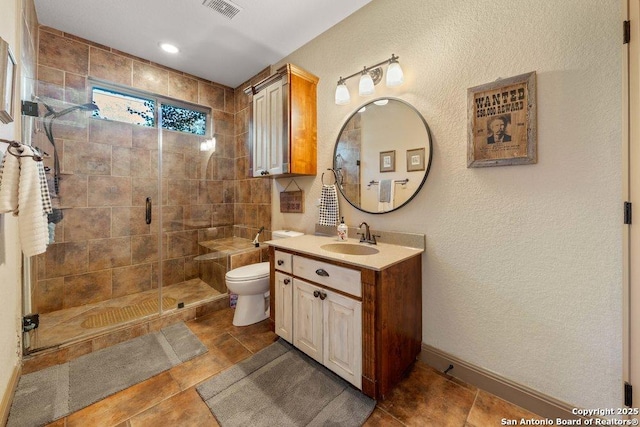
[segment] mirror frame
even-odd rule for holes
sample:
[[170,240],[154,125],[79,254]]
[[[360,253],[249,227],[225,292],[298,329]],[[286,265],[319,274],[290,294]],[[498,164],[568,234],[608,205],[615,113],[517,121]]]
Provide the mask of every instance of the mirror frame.
[[[428,176],[432,162],[433,150],[432,136],[428,125],[422,114],[411,104],[401,99],[392,97],[382,97],[374,99],[359,106],[356,109],[345,121],[340,130],[336,140],[333,152],[332,169],[337,178],[340,177],[340,179],[337,186],[343,198],[353,207],[363,212],[373,214],[384,214],[393,212],[408,204],[421,190]],[[369,211],[357,206],[345,196],[342,186],[342,175],[336,170],[336,160],[338,144],[341,136],[347,125],[354,116],[364,107],[375,102],[385,99],[400,102],[415,112],[421,120],[424,125],[427,132],[428,142],[429,151],[428,162],[425,158],[425,172],[421,182],[413,194],[403,203],[392,209],[387,211],[377,212]]]

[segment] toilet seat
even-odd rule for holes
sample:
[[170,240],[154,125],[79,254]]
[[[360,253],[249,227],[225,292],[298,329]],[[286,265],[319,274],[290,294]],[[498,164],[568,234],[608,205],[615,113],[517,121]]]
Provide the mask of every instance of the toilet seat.
[[228,281],[235,282],[253,280],[270,276],[269,275],[269,271],[270,267],[269,262],[262,262],[260,263],[252,264],[241,267],[231,270],[225,274],[225,279]]

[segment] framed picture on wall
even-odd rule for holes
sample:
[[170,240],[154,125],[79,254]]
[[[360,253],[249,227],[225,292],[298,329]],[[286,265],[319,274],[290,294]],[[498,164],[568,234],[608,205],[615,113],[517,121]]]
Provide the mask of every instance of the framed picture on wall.
[[407,164],[407,172],[416,171],[421,171],[425,170],[425,148],[420,148],[416,149],[407,150],[407,154],[406,158]]
[[536,71],[474,87],[468,89],[468,128],[467,167],[479,167],[532,164],[537,162],[536,119]]
[[380,152],[380,172],[395,172],[395,150],[391,151],[386,151]]
[[13,99],[14,94],[16,62],[7,42],[0,38],[0,121],[6,124],[12,122],[14,114],[13,107],[14,104]]

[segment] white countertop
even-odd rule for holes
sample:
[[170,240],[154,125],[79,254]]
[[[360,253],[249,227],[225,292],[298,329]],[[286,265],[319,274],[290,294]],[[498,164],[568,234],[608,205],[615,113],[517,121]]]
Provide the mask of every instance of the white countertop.
[[[375,245],[370,245],[365,243],[361,243],[356,239],[349,239],[345,242],[339,242],[336,237],[332,237],[311,235],[305,235],[301,236],[267,241],[265,243],[275,247],[301,253],[315,256],[373,270],[380,271],[390,266],[403,261],[424,251],[423,249],[382,243]],[[378,253],[370,255],[354,255],[338,253],[322,249],[321,245],[334,244],[352,244],[370,246],[378,250]]]

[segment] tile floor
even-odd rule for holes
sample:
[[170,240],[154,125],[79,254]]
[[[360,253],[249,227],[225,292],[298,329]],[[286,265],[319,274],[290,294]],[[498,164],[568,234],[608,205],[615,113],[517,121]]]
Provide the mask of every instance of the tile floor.
[[[48,425],[57,427],[86,426],[109,426],[126,427],[149,426],[194,426],[203,427],[219,425],[194,388],[203,381],[267,346],[277,339],[269,320],[240,329],[231,324],[233,309],[224,309],[186,323],[191,329],[210,350],[206,353],[125,390]],[[499,426],[502,418],[518,419],[539,417],[477,388],[446,377],[421,362],[417,362],[408,376],[391,394],[389,398],[379,403],[364,426],[449,426],[472,427]]]

